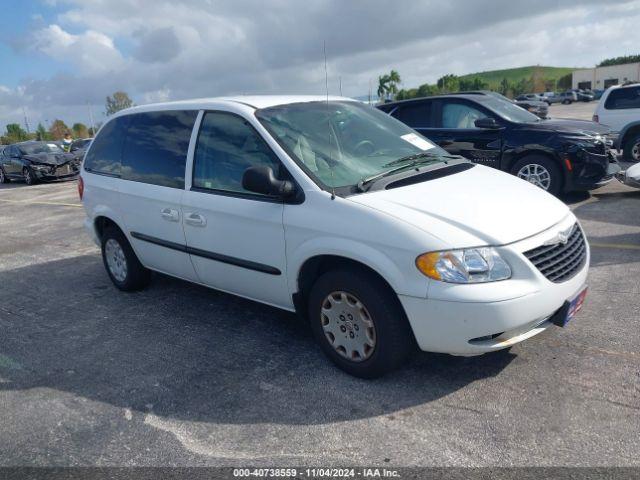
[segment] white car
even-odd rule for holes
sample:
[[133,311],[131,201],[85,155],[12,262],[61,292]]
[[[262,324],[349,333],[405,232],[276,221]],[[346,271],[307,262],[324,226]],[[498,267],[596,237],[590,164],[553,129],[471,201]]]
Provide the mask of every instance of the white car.
[[640,188],[640,163],[630,166],[626,171],[622,171],[616,174],[616,176],[620,182],[631,187]]
[[124,292],[146,287],[153,270],[305,315],[323,351],[341,368],[354,375],[373,378],[399,366],[416,345],[422,350],[470,356],[502,349],[540,333],[553,323],[564,325],[583,304],[590,253],[588,245],[575,216],[562,202],[535,186],[510,175],[450,155],[402,123],[372,107],[342,97],[260,96],[185,101],[135,107],[118,113],[105,122],[86,155],[78,188],[87,214],[86,228],[102,249],[104,264],[113,283]]
[[612,86],[604,92],[597,106],[592,120],[608,126],[617,134],[616,148],[623,151],[624,160],[640,162],[640,83],[633,84]]

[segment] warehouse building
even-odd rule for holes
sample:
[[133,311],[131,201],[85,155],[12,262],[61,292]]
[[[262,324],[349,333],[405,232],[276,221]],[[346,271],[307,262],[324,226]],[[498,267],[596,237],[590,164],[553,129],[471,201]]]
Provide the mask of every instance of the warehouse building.
[[633,63],[576,70],[572,72],[572,89],[605,89],[612,85],[620,84],[626,82],[640,82],[640,62]]

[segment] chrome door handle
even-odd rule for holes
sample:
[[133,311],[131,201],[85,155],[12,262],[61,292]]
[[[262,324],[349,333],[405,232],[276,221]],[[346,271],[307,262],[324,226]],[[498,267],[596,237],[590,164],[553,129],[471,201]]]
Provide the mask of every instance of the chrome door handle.
[[161,215],[163,219],[168,220],[166,221],[178,222],[180,218],[180,215],[178,211],[174,209],[169,208],[165,208],[161,210]]
[[192,226],[202,227],[206,226],[206,218],[203,216],[197,213],[191,212],[193,213],[188,213],[185,217],[185,223],[186,223]]

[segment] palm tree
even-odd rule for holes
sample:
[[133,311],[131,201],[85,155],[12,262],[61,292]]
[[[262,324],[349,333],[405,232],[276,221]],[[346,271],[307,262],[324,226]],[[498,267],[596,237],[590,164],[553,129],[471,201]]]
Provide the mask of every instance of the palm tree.
[[379,76],[378,81],[379,79],[379,85],[377,91],[378,96],[381,101],[386,97],[389,92],[389,85],[390,79],[389,75],[384,74],[386,75]]
[[388,76],[389,81],[389,85],[388,92],[392,94],[393,95],[395,95],[398,91],[397,85],[401,83],[401,79],[399,74],[396,70],[391,70]]

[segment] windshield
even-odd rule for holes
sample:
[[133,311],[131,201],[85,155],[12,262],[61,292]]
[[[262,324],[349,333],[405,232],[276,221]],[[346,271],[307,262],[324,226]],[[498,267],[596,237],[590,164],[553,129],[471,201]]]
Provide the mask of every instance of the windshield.
[[22,153],[26,155],[30,155],[44,153],[63,153],[64,151],[61,147],[54,143],[33,143],[35,144],[22,145],[19,147]]
[[481,103],[496,113],[503,118],[509,121],[524,123],[539,122],[540,118],[508,100],[504,100],[492,95],[490,96],[486,96]]
[[[433,161],[440,161],[440,155],[448,155],[445,151],[402,123],[375,108],[357,102],[341,101],[322,102],[318,101],[283,105],[257,110],[256,115],[259,120],[312,178],[328,188],[350,187],[356,185],[362,180],[384,172],[398,169],[398,165],[390,162],[427,152],[434,157]],[[411,158],[406,161],[409,166]]]

